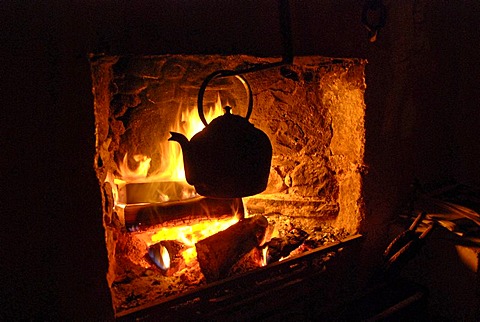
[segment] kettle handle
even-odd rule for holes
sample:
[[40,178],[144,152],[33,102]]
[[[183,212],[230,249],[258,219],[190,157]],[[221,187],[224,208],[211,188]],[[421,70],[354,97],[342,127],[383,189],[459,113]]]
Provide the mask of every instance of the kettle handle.
[[203,110],[203,99],[206,88],[211,80],[217,77],[224,77],[235,76],[241,81],[245,88],[248,94],[248,110],[245,119],[248,120],[251,115],[253,108],[253,97],[251,88],[247,81],[243,76],[238,74],[232,70],[219,70],[214,72],[207,76],[203,82],[200,87],[197,104],[198,112],[200,119],[205,126],[209,124],[206,120]]

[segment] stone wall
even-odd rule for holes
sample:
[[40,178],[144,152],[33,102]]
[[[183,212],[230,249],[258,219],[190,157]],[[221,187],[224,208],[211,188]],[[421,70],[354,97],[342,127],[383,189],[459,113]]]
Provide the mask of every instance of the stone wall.
[[[328,221],[336,220],[338,226],[352,233],[357,232],[362,218],[361,207],[361,172],[364,166],[363,160],[365,136],[364,121],[364,61],[356,59],[335,59],[311,56],[296,58],[293,64],[252,73],[244,76],[251,86],[254,97],[254,109],[249,121],[268,135],[273,147],[273,157],[269,185],[262,195],[248,198],[247,205],[266,213],[276,212],[291,216],[305,216]],[[208,74],[221,69],[236,69],[257,64],[278,62],[279,58],[261,58],[241,55],[225,56],[209,56],[166,55],[145,57],[92,57],[97,131],[97,164],[101,182],[106,181],[106,173],[116,174],[116,164],[126,155],[142,154],[152,158],[149,175],[154,176],[161,168],[162,150],[159,146],[169,138],[169,131],[180,111],[195,108],[200,84]],[[234,114],[245,115],[247,96],[243,89],[223,83],[209,86],[205,96],[205,106],[213,105],[217,92],[231,101]]]

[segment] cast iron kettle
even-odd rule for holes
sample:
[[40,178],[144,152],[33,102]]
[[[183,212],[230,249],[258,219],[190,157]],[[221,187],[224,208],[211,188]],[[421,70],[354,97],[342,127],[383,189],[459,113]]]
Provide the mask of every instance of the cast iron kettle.
[[[222,70],[210,74],[201,85],[198,97],[198,111],[200,118],[206,127],[201,131],[194,135],[190,141],[182,134],[170,131],[171,137],[168,141],[176,141],[181,145],[187,182],[195,187],[196,191],[201,195],[216,198],[239,198],[254,195],[264,191],[267,185],[270,170],[272,155],[272,147],[268,136],[248,121],[253,109],[253,100],[251,88],[245,78],[227,70]],[[206,87],[211,80],[218,77],[235,76],[242,82],[249,96],[248,103],[248,111],[246,117],[231,114],[231,107],[225,107],[225,114],[214,119],[208,125],[203,112],[203,98]]]

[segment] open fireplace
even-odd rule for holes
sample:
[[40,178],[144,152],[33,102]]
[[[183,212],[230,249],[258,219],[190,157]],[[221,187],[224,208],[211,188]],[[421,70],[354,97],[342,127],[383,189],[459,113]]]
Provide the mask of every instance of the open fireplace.
[[[322,272],[344,248],[355,242],[363,216],[362,181],[364,146],[364,75],[365,61],[360,59],[337,59],[314,56],[298,57],[291,63],[278,65],[278,58],[263,58],[241,55],[224,56],[212,55],[112,56],[92,55],[91,59],[96,125],[96,170],[103,199],[103,216],[109,261],[108,280],[117,317],[141,316],[153,310],[167,314],[180,306],[187,315],[192,312],[218,314],[219,305],[241,303],[240,298],[250,292],[251,299],[301,278],[302,285]],[[249,121],[266,134],[271,142],[273,153],[266,189],[261,193],[243,198],[214,198],[201,196],[186,182],[181,146],[169,140],[171,131],[178,131],[190,138],[203,128],[197,109],[199,88],[205,78],[218,70],[238,70],[242,68],[252,70],[243,76],[249,84],[253,101],[253,110]],[[207,122],[223,114],[226,106],[231,107],[234,114],[246,115],[249,96],[239,77],[223,77],[213,80],[205,90],[203,100]]]

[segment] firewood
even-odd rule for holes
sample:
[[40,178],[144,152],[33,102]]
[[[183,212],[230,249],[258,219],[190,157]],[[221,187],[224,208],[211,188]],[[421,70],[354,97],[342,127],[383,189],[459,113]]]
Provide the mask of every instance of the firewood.
[[407,230],[403,232],[394,239],[388,246],[384,252],[383,257],[387,261],[403,247],[416,237],[416,229],[422,221],[426,216],[426,212],[421,212],[416,218]]
[[200,220],[211,218],[220,219],[226,217],[232,217],[237,216],[242,219],[244,215],[244,208],[241,198],[227,199],[217,199],[202,197],[197,197],[181,201],[132,205],[127,205],[124,210],[125,216],[125,220],[127,228],[134,227],[142,229],[157,225],[166,225],[170,223],[172,225],[196,223]]
[[232,266],[228,273],[228,277],[233,276],[253,270],[262,266],[263,260],[263,252],[261,247],[254,247],[251,251],[246,254]]
[[176,181],[163,181],[158,182],[128,183],[118,188],[118,202],[125,204],[152,203],[170,201],[176,201],[184,199],[186,195],[191,196],[195,195],[194,187],[190,186],[186,182]]
[[420,236],[414,238],[407,243],[399,250],[388,259],[384,264],[382,268],[384,273],[392,275],[397,274],[400,269],[410,260],[415,256],[418,251],[422,248],[425,243],[426,239],[432,232],[435,227],[435,223],[431,223],[427,228]]
[[197,252],[197,258],[201,269],[207,281],[210,282],[226,277],[231,267],[243,256],[249,252],[255,247],[260,245],[263,240],[268,224],[267,219],[261,215],[256,216],[242,220],[225,230],[200,241],[195,245]]

